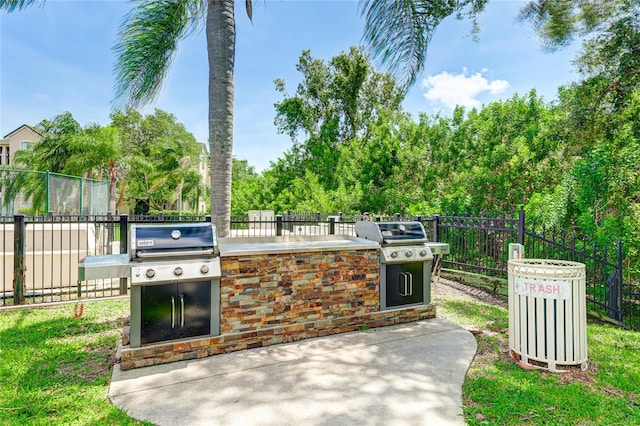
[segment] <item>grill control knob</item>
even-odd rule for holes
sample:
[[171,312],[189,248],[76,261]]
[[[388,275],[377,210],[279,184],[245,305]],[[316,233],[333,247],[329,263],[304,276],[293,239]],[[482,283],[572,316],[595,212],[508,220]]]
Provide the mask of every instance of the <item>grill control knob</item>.
[[174,275],[177,276],[181,276],[183,273],[183,269],[180,267],[176,267],[174,270]]
[[206,274],[209,273],[209,266],[205,264],[201,266],[200,271],[202,274]]
[[421,250],[419,254],[423,257],[427,255],[427,251],[423,249],[424,250]]
[[150,279],[154,277],[155,277],[155,271],[152,269],[147,269],[145,273],[145,276]]
[[396,258],[398,256],[398,252],[396,251],[392,251],[390,254],[391,258]]
[[405,256],[407,257],[411,257],[413,254],[414,253],[410,250],[408,250],[405,252]]

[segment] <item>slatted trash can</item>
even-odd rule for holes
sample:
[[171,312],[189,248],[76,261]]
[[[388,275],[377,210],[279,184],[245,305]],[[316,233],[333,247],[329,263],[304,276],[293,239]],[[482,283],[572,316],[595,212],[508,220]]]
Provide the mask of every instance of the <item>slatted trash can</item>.
[[556,372],[565,371],[558,366],[580,365],[583,370],[587,369],[586,307],[585,282],[585,264],[576,262],[546,259],[513,259],[508,261],[509,343],[511,355],[522,368],[538,368]]

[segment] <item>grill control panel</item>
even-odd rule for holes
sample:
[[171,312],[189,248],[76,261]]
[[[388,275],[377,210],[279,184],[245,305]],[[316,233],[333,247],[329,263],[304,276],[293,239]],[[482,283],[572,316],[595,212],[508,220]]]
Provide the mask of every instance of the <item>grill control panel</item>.
[[381,263],[405,263],[415,261],[419,262],[431,260],[434,258],[429,247],[421,246],[407,246],[403,247],[399,246],[395,246],[391,247],[381,247]]
[[155,262],[143,262],[133,265],[131,271],[131,283],[139,285],[166,282],[177,282],[207,278],[216,278],[221,276],[220,257],[213,258],[191,259],[188,260]]

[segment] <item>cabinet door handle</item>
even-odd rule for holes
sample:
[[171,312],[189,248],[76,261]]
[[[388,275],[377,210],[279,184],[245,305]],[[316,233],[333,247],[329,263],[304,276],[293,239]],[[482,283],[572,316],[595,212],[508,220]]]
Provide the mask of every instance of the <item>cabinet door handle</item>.
[[184,295],[182,294],[180,294],[181,310],[181,321],[180,326],[181,328],[184,327],[185,316],[184,309]]
[[407,278],[407,274],[403,272],[404,273],[400,273],[400,282],[399,295],[402,296],[407,296],[407,284],[408,286]]
[[171,328],[175,328],[175,299],[172,295],[171,300]]
[[408,296],[412,296],[413,294],[413,277],[411,273],[407,272],[408,282],[408,290],[407,294]]

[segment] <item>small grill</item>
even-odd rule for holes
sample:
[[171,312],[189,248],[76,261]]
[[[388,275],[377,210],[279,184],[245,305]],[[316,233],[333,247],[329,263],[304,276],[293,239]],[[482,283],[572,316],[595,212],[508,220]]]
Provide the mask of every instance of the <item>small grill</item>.
[[380,246],[380,303],[381,309],[388,309],[416,304],[430,304],[431,271],[434,257],[427,237],[424,228],[420,222],[378,222],[362,221],[355,224],[355,230],[358,237],[378,242]]
[[79,266],[80,280],[125,277],[131,278],[131,322],[130,345],[135,348],[147,344],[164,341],[219,334],[219,311],[221,266],[215,226],[211,223],[143,225],[131,225],[129,237],[129,252],[125,255],[92,256],[82,260]]

